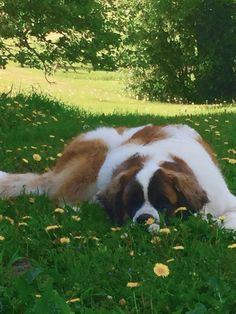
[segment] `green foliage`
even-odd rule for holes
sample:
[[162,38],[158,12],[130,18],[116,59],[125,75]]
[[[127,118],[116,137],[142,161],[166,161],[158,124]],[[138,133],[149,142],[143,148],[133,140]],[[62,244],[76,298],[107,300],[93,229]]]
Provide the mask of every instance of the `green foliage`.
[[18,0],[14,1],[10,0],[2,0],[0,4],[1,15],[0,16],[0,49],[1,55],[0,62],[0,66],[5,67],[7,62],[11,59],[18,62],[22,65],[29,65],[33,67],[44,68],[45,72],[48,73],[55,71],[56,67],[61,66],[67,67],[76,62],[85,64],[88,63],[97,68],[101,67],[114,68],[114,63],[109,53],[116,45],[118,35],[112,32],[107,16],[107,6],[103,1],[95,0],[70,0],[62,1],[44,0],[40,1],[34,0]]
[[236,2],[231,0],[212,0],[208,1],[196,0],[146,0],[142,1],[132,1],[137,13],[132,22],[134,26],[129,39],[135,48],[137,58],[133,65],[133,76],[130,83],[131,88],[140,98],[156,99],[174,102],[216,102],[235,99],[236,95],[236,70],[235,66],[236,56]]
[[[58,205],[42,196],[36,197],[32,203],[29,196],[22,195],[16,199],[0,201],[0,233],[5,239],[0,241],[0,312],[5,313],[64,313],[97,313],[102,314],[115,313],[142,313],[146,314],[171,313],[235,313],[236,269],[235,265],[236,249],[228,249],[228,245],[235,242],[235,232],[228,232],[220,228],[212,220],[208,223],[196,217],[190,217],[186,222],[176,218],[170,221],[170,234],[159,233],[160,243],[152,243],[153,236],[143,227],[128,223],[119,230],[112,232],[110,222],[99,205],[83,203],[79,214],[81,220],[77,221],[72,218],[76,213],[67,205],[63,214],[54,211]],[[231,113],[166,118],[152,115],[90,115],[77,110],[68,109],[56,101],[41,95],[33,94],[29,96],[20,95],[12,98],[0,98],[0,150],[1,170],[23,172],[32,171],[40,173],[55,163],[50,157],[57,158],[57,153],[62,150],[65,142],[78,133],[100,126],[121,125],[133,126],[148,123],[162,124],[171,123],[187,123],[198,130],[215,148],[224,174],[232,191],[236,194],[236,166],[227,162],[224,157],[235,158],[234,152],[230,149],[235,147],[235,114]],[[156,262],[167,264],[171,272],[167,278],[157,277],[152,270]],[[132,281],[141,282],[138,288],[128,288],[126,283]],[[48,231],[44,230],[48,225],[61,225],[59,229]],[[58,240],[62,237],[69,237],[70,243],[61,244]],[[36,161],[31,157],[35,152],[41,155],[42,161]],[[176,245],[184,245],[184,250],[178,251],[171,249]],[[20,268],[20,262],[25,259],[27,268]],[[29,161],[24,163],[23,158]]]

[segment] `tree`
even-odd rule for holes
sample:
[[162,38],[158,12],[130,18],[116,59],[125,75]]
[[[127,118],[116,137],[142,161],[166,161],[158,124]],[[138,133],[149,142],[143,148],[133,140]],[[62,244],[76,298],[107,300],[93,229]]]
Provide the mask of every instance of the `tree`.
[[130,83],[131,88],[138,96],[167,101],[183,102],[213,102],[225,100],[231,100],[236,98],[236,4],[235,0],[141,0],[132,2],[137,14],[132,22],[137,26],[129,36],[129,41],[136,49],[140,56],[132,66],[133,76]]
[[58,66],[70,66],[75,63],[89,63],[98,68],[105,65],[109,68],[114,68],[115,64],[111,58],[112,52],[117,42],[118,35],[112,31],[107,17],[109,6],[109,1],[95,0],[7,0],[0,0],[0,66],[4,68],[10,59],[19,62],[22,66],[27,65],[34,67],[43,68],[46,74],[50,73]]

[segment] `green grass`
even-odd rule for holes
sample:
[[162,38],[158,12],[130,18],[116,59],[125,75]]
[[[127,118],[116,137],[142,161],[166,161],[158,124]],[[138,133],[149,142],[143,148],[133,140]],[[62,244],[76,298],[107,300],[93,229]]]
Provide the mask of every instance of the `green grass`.
[[[84,203],[78,215],[81,219],[77,221],[73,219],[74,211],[68,206],[62,214],[53,212],[58,205],[44,197],[21,196],[15,200],[0,200],[0,235],[6,239],[0,241],[0,313],[83,313],[87,314],[94,313],[102,314],[111,313],[148,313],[162,314],[169,313],[236,313],[236,250],[227,247],[235,241],[236,232],[228,232],[218,227],[212,222],[208,223],[196,217],[192,217],[185,221],[176,218],[170,222],[170,234],[159,233],[160,242],[155,244],[151,242],[153,236],[143,227],[127,223],[121,230],[111,231],[112,226],[101,207]],[[210,142],[217,152],[222,170],[232,191],[236,194],[236,166],[221,159],[225,157],[236,158],[230,149],[235,148],[236,114],[227,112],[219,114],[170,117],[128,114],[95,115],[66,107],[54,100],[33,94],[27,97],[20,95],[10,98],[2,98],[0,102],[0,170],[22,172],[30,171],[43,172],[45,168],[52,167],[65,142],[78,133],[98,126],[113,125],[122,125],[133,126],[146,123],[164,124],[169,123],[186,123],[195,128]],[[156,262],[167,264],[171,272],[167,278],[157,277],[153,271]],[[59,229],[48,231],[44,230],[48,225],[61,225]],[[139,282],[140,286],[133,288],[127,288],[127,282]],[[39,163],[32,158],[34,153],[40,154],[42,159]],[[58,241],[63,237],[68,237],[71,242],[62,244]],[[185,250],[173,251],[174,245],[183,245]],[[74,303],[66,302],[75,298],[81,299]]]
[[124,73],[116,72],[118,73],[100,71],[92,72],[88,72],[84,70],[78,70],[78,72],[68,72],[58,71],[54,77],[50,78],[55,84],[48,84],[45,79],[42,71],[34,69],[16,67],[13,63],[5,70],[0,70],[0,91],[9,91],[13,82],[14,92],[16,93],[24,91],[30,92],[35,91],[42,92],[61,100],[66,104],[77,107],[92,113],[101,113],[110,114],[114,112],[123,113],[156,114],[166,116],[171,116],[187,114],[204,114],[228,111],[229,112],[236,112],[236,106],[231,105],[226,107],[219,105],[212,106],[200,105],[190,105],[168,104],[138,100],[129,97],[125,92],[125,85],[124,81],[128,78],[128,72]]

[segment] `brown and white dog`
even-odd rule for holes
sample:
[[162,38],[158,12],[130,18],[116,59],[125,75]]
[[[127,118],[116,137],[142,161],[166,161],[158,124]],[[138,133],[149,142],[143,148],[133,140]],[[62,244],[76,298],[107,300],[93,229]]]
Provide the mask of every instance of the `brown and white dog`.
[[56,164],[53,170],[41,175],[29,173],[23,174],[10,174],[0,171],[0,197],[5,198],[15,197],[23,193],[47,194],[50,198],[75,206],[80,201],[91,201],[97,198],[106,210],[112,221],[119,225],[123,224],[127,217],[132,218],[134,222],[141,222],[152,216],[159,223],[159,213],[165,211],[168,215],[172,215],[178,207],[186,207],[189,212],[201,212],[205,214],[209,213],[216,217],[225,215],[224,223],[226,228],[236,229],[236,197],[230,192],[218,167],[214,153],[210,147],[195,130],[186,125],[168,125],[164,126],[146,125],[134,128],[101,128],[82,134],[74,139],[65,149],[61,157]]

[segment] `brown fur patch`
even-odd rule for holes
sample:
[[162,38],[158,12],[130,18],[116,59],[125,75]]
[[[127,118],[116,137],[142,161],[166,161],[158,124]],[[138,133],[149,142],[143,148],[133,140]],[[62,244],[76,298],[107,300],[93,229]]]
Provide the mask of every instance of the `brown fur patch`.
[[118,134],[120,134],[120,135],[124,133],[125,130],[127,130],[127,127],[118,127],[116,128],[115,128]]
[[[131,157],[122,163],[114,172],[111,181],[109,185],[105,191],[99,193],[99,199],[113,222],[119,225],[122,225],[125,219],[129,214],[126,210],[126,205],[128,201],[128,194],[125,190],[132,181],[137,173],[143,166],[143,162],[145,161],[145,157],[142,157],[136,154]],[[134,182],[134,187],[136,191],[138,190]]]
[[[151,203],[157,207],[160,206],[169,208],[169,214],[173,214],[175,209],[182,206],[186,206],[191,212],[195,212],[200,210],[208,201],[206,193],[199,184],[194,174],[188,165],[181,159],[175,156],[172,156],[174,162],[163,162],[160,169],[155,173],[152,179],[152,183],[151,187],[150,198]],[[157,189],[155,194],[155,188]]]
[[135,144],[142,144],[140,145],[147,144],[152,143],[152,142],[164,139],[168,137],[168,135],[163,131],[163,127],[161,126],[156,126],[150,125],[148,126],[147,126],[137,132],[127,141],[124,144],[130,143]]
[[54,170],[54,190],[50,191],[52,196],[72,203],[76,203],[80,200],[87,200],[94,195],[97,176],[100,169],[106,157],[107,151],[107,145],[100,140],[83,141],[77,138],[66,148],[63,155],[57,164]]

